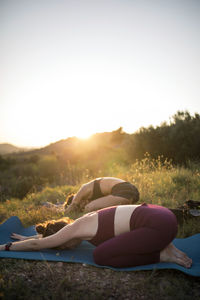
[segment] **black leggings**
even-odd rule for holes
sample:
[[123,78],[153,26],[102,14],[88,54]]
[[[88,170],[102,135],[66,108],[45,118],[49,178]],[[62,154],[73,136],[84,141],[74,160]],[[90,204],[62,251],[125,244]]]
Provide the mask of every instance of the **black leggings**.
[[96,247],[93,253],[94,260],[96,264],[117,267],[128,267],[156,263],[160,261],[160,251],[164,249],[175,237],[177,233],[177,222],[176,218],[172,212],[166,208],[155,205],[148,205],[144,204],[135,209],[132,215],[130,222],[131,231],[121,234],[106,241]]

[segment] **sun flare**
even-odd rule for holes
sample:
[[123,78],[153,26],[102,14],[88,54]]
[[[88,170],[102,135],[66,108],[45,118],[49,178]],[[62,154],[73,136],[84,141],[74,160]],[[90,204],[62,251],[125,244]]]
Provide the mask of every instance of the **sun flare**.
[[[188,110],[192,113],[200,111],[199,88],[200,69],[197,63],[199,59],[199,16],[200,0],[183,1],[174,5],[173,1],[162,1],[163,5],[152,5],[155,1],[78,1],[68,0],[68,1],[0,1],[0,9],[2,13],[0,30],[3,46],[1,50],[2,67],[0,73],[1,94],[0,103],[0,143],[10,143],[24,147],[41,147],[69,137],[78,137],[82,139],[88,139],[92,134],[117,130],[121,126],[126,133],[133,133],[142,127],[157,126],[171,117],[179,110]],[[23,5],[15,4],[19,2],[23,2]]]

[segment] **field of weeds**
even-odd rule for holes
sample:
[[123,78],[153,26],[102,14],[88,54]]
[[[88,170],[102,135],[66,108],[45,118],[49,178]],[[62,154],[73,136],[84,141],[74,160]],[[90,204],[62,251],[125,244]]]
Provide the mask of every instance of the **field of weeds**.
[[[107,269],[100,269],[82,264],[73,264],[67,263],[30,261],[11,259],[0,259],[0,299],[95,299],[189,299],[200,299],[200,278],[188,276],[178,271],[170,270],[136,271],[138,272],[118,272]],[[109,175],[122,178],[135,184],[138,188],[140,192],[140,203],[144,202],[157,204],[165,206],[169,208],[175,208],[182,205],[186,200],[190,199],[200,201],[200,167],[198,164],[192,165],[188,168],[180,167],[175,167],[168,161],[161,162],[159,158],[156,160],[151,159],[147,156],[146,158],[133,164],[129,168],[118,165],[114,165],[110,168]],[[53,209],[43,206],[43,202],[59,203],[63,203],[69,193],[77,191],[81,184],[72,186],[66,185],[54,187],[47,186],[42,191],[34,193],[30,193],[22,199],[16,199],[12,198],[0,203],[0,223],[4,222],[7,218],[16,215],[20,218],[24,226],[29,226],[51,219],[58,219],[64,216],[64,211]],[[178,237],[183,238],[200,232],[200,219],[197,217],[183,223],[179,228]],[[74,219],[80,216],[82,212],[77,212],[68,216]],[[97,175],[106,176],[103,172]]]

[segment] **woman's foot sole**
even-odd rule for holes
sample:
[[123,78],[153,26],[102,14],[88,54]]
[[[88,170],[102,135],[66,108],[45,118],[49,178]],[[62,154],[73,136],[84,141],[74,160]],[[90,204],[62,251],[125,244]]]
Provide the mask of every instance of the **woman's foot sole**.
[[160,252],[160,262],[170,262],[178,264],[186,268],[190,268],[192,264],[192,259],[191,259],[183,252],[178,249],[171,243],[164,249]]

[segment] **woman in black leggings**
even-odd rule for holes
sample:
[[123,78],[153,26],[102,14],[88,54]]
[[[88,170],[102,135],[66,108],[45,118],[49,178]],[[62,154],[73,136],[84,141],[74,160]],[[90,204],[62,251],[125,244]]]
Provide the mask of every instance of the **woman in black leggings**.
[[81,186],[78,192],[73,196],[69,196],[64,206],[65,208],[65,213],[69,213],[76,209],[80,211],[81,210],[87,212],[89,212],[103,208],[115,205],[134,204],[138,202],[139,198],[139,193],[137,188],[132,184],[121,179],[112,177],[101,177],[103,178],[98,178],[91,181]]
[[11,237],[22,241],[0,245],[0,250],[27,251],[58,247],[70,243],[70,245],[79,243],[84,239],[96,246],[93,253],[94,260],[96,264],[117,267],[129,267],[160,262],[173,262],[181,265],[187,268],[191,268],[192,260],[186,254],[176,248],[171,242],[175,238],[177,231],[177,223],[176,218],[170,210],[161,206],[144,204],[142,205],[124,205],[105,208],[95,212],[89,213],[78,219],[74,223],[67,225],[56,233],[50,236],[44,238],[23,240],[25,238],[14,233]]

